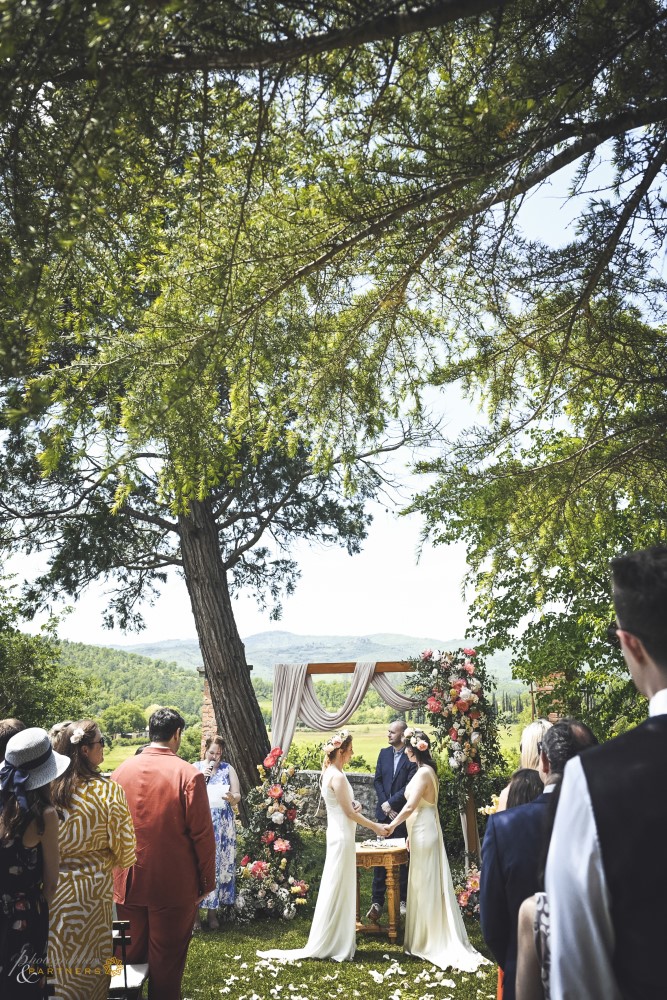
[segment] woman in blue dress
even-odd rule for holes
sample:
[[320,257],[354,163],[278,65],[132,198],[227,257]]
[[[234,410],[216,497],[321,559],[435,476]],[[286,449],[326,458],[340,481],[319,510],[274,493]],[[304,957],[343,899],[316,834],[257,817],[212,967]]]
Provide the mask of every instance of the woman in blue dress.
[[[216,887],[202,902],[202,907],[208,909],[206,921],[210,929],[217,929],[219,925],[217,911],[223,906],[233,905],[235,900],[236,832],[234,807],[238,804],[241,798],[239,780],[233,767],[222,759],[224,744],[222,737],[217,735],[206,738],[204,760],[194,763],[195,768],[205,774],[216,844]],[[198,912],[194,929],[201,928]]]

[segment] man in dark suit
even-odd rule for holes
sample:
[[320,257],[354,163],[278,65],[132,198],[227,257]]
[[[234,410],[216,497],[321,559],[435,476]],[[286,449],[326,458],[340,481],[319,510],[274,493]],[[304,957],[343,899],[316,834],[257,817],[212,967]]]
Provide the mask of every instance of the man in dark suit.
[[[378,756],[374,781],[375,792],[377,796],[376,819],[386,824],[397,815],[405,804],[404,789],[416,771],[417,764],[409,761],[405,753],[404,733],[407,726],[404,721],[396,720],[389,725],[387,735],[389,746],[381,750]],[[385,899],[386,887],[386,868],[375,866],[372,891],[372,904],[367,914],[369,920],[376,922],[381,914]],[[405,903],[407,895],[407,865],[402,865],[400,871],[400,889],[401,915],[405,913]],[[401,824],[394,832],[393,836],[397,838],[408,836],[405,824]]]
[[616,622],[609,628],[609,639],[620,647],[636,689],[648,699],[648,720],[568,764],[564,776],[546,871],[551,933],[550,989],[553,1000],[652,1000],[666,995],[665,956],[665,929],[667,925],[667,854],[663,840],[667,826],[667,800],[664,775],[667,769],[667,546],[661,545],[620,556],[612,561],[612,580]]
[[588,727],[573,720],[562,720],[545,732],[540,748],[539,772],[545,784],[544,792],[533,801],[495,814],[489,817],[483,844],[480,895],[480,914],[482,934],[500,967],[504,970],[504,1000],[515,1000],[515,985],[517,954],[517,923],[521,903],[540,889],[541,872],[553,820],[551,797],[561,779],[566,762],[597,741]]

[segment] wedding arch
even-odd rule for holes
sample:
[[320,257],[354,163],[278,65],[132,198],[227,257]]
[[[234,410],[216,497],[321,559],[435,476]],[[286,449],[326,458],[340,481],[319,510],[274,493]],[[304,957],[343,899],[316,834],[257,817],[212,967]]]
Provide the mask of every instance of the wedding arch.
[[[423,706],[423,700],[407,696],[392,686],[385,675],[389,673],[411,673],[411,664],[404,661],[359,661],[335,663],[283,663],[275,665],[272,710],[272,745],[281,747],[286,755],[292,742],[298,719],[314,730],[329,731],[340,728],[347,722],[358,708],[369,688],[373,687],[388,705],[398,711],[409,711]],[[351,688],[342,707],[337,711],[332,713],[325,710],[316,696],[312,675],[340,674],[353,673]],[[474,797],[470,794],[464,808],[459,811],[465,846],[466,867],[471,856],[481,857],[481,849]]]

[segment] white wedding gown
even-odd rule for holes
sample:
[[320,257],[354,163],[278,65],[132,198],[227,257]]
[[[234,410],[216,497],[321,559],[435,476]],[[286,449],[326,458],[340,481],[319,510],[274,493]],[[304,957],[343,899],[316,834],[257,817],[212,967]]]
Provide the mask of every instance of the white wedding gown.
[[[327,809],[326,855],[319,891],[307,944],[302,949],[258,951],[258,957],[290,961],[308,958],[330,959],[336,961],[352,960],[356,949],[356,863],[355,840],[356,822],[345,815],[330,785],[332,776],[338,771],[331,765],[324,773],[322,781],[322,795]],[[352,789],[346,777],[345,786],[351,803],[353,799]]]
[[[450,968],[464,972],[471,972],[489,962],[470,944],[453,886],[437,809],[438,780],[431,766],[423,765],[432,776],[436,799],[435,803],[429,803],[422,797],[417,808],[407,819],[410,853],[404,944],[404,952],[425,960],[444,970]],[[406,786],[405,793],[407,799],[412,784],[416,779],[416,774]]]

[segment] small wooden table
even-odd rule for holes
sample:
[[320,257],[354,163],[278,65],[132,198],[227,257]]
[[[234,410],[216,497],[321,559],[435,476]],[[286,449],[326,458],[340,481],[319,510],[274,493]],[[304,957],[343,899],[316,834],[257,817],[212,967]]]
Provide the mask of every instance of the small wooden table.
[[[356,905],[356,931],[363,933],[382,934],[386,933],[392,942],[397,940],[400,917],[400,887],[399,874],[400,866],[408,862],[409,854],[404,837],[378,841],[378,846],[372,846],[361,843],[356,845],[357,884]],[[386,894],[389,923],[387,929],[378,923],[362,924],[360,917],[360,901],[359,868],[372,868],[377,866],[384,867],[386,871]]]

